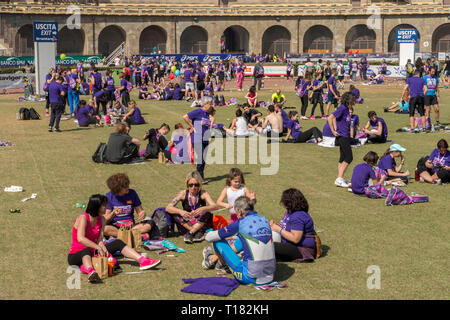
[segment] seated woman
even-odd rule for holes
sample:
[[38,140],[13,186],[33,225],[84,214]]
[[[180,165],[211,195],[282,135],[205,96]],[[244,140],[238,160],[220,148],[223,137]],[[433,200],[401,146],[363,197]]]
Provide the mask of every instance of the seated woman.
[[[375,152],[370,151],[363,158],[364,162],[355,166],[352,176],[351,181],[351,189],[354,194],[359,195],[366,195],[372,198],[378,198],[387,197],[388,191],[384,186],[385,175],[382,175],[380,179],[376,177],[375,167],[377,164],[379,157]],[[372,183],[373,184],[369,185],[369,179],[372,179]]]
[[[381,158],[378,164],[377,175],[379,179],[384,175],[386,175],[388,181],[392,182],[396,182],[400,180],[407,184],[409,181],[409,176],[410,174],[408,170],[404,172],[401,171],[405,161],[405,156],[401,153],[407,150],[398,144],[393,144],[386,151]],[[397,166],[394,158],[401,158],[401,163]]]
[[281,203],[286,210],[285,215],[278,225],[274,220],[269,221],[272,232],[279,233],[281,237],[281,242],[274,242],[276,260],[287,261],[310,262],[315,261],[316,251],[314,223],[308,212],[309,208],[308,202],[300,190],[293,188],[283,191],[281,199]]
[[[213,215],[211,211],[215,210],[217,206],[208,192],[202,189],[202,177],[196,170],[187,175],[186,180],[186,189],[179,192],[179,194],[167,205],[166,210],[167,213],[171,214],[174,221],[177,226],[179,232],[184,235],[184,242],[190,244],[203,241],[205,237],[205,231],[213,227]],[[183,209],[175,208],[180,201]]]
[[316,142],[322,142],[323,138],[322,133],[316,126],[304,132],[300,130],[301,128],[298,122],[298,111],[289,111],[289,121],[287,127],[288,127],[288,131],[284,140],[284,142],[288,142],[290,136],[292,135],[292,137],[296,143],[303,143],[309,140],[313,137],[318,141]]
[[87,127],[91,124],[99,125],[101,119],[98,115],[94,115],[90,106],[87,105],[85,100],[81,100],[75,111],[75,112],[79,127]]
[[[213,242],[213,246],[216,253],[215,256],[209,246],[203,250],[204,260],[201,265],[208,270],[218,259],[222,265],[227,265],[231,270],[236,280],[243,284],[264,285],[272,282],[275,274],[276,264],[274,245],[272,241],[272,235],[269,221],[254,210],[254,201],[245,196],[240,196],[235,200],[234,207],[238,220],[232,223],[226,227],[215,231],[211,231],[207,233],[206,238],[207,242]],[[236,241],[231,245],[225,240],[234,235],[238,235]],[[243,256],[242,261],[238,254],[236,254],[243,251]]]
[[360,131],[360,128],[359,123],[360,125],[359,117],[358,115],[354,113],[354,109],[353,106],[351,106],[349,107],[349,111],[351,118],[350,137],[353,138],[354,138],[358,135]]
[[382,118],[378,117],[375,111],[369,111],[368,116],[369,120],[363,130],[367,135],[367,143],[384,143],[387,141],[388,131],[386,123]]
[[129,134],[130,129],[126,123],[121,122],[116,125],[116,132],[112,133],[109,138],[107,145],[105,158],[111,163],[117,164],[128,163],[136,160],[139,156],[139,147],[141,143],[138,139],[132,138]]
[[[105,215],[104,215],[106,223],[105,230],[105,236],[117,238],[118,232],[121,226],[132,225],[132,230],[138,230],[141,234],[143,240],[149,240],[150,236],[151,230],[156,228],[154,221],[147,217],[142,205],[139,197],[135,190],[129,188],[130,182],[129,177],[123,173],[118,173],[109,177],[106,182],[107,185],[110,190],[106,195],[108,201]],[[139,223],[136,224],[134,217],[134,211],[136,210],[139,219]]]
[[250,108],[255,108],[257,107],[258,97],[255,86],[251,86],[246,96],[245,97]]
[[360,97],[360,93],[359,89],[358,89],[352,84],[351,86],[350,84],[349,91],[355,94],[356,98],[356,103],[361,104],[364,102],[364,99]]
[[205,87],[203,91],[203,101],[205,102],[209,101],[213,101],[214,93],[214,84],[211,78],[209,77],[207,77]]
[[128,112],[127,108],[120,103],[120,101],[115,101],[112,107],[112,108],[109,109],[108,114],[110,117],[120,119],[121,122],[123,117]]
[[165,88],[165,93],[164,100],[172,100],[173,98],[174,90],[173,83],[169,82],[167,86]]
[[386,108],[384,108],[384,112],[393,112],[398,113],[409,114],[409,102],[410,98],[409,94],[409,90],[406,90],[405,94],[401,97],[400,101],[397,102],[392,104],[390,107]]
[[437,148],[433,150],[428,159],[426,157],[419,160],[417,167],[417,173],[420,177],[420,181],[423,182],[425,181],[433,184],[450,183],[450,152],[448,149],[448,144],[445,139],[441,139],[437,144]]
[[103,236],[106,223],[105,217],[108,199],[105,195],[96,194],[91,196],[87,205],[85,213],[78,216],[73,225],[72,232],[72,241],[70,250],[68,254],[68,265],[79,266],[82,272],[88,274],[88,282],[95,283],[101,281],[91,262],[96,250],[101,257],[107,257],[119,250],[125,257],[139,262],[140,270],[146,270],[154,267],[160,264],[161,260],[153,260],[147,257],[142,256],[122,241],[117,239],[104,245],[103,240]]
[[148,88],[146,84],[144,83],[143,82],[139,89],[138,99],[149,99],[150,93],[148,92]]
[[184,91],[177,82],[175,85],[175,86],[173,94],[173,100],[182,100],[184,96]]
[[384,78],[382,74],[381,73],[377,74],[373,73],[375,74],[369,76],[370,83],[368,84],[382,84],[384,82]]
[[129,113],[125,114],[122,121],[127,122],[129,126],[134,125],[146,124],[144,117],[143,119],[140,109],[136,106],[136,102],[133,100],[131,101],[130,101],[128,105],[129,109]]
[[159,152],[163,152],[166,158],[168,159],[172,158],[170,152],[166,149],[168,145],[167,140],[165,136],[170,132],[170,128],[168,124],[164,123],[158,128],[160,129],[153,128],[145,132],[143,140],[149,140],[148,144],[143,154],[144,158],[149,159],[158,159]]
[[237,109],[235,115],[236,113],[236,118],[234,118],[229,128],[224,129],[226,130],[227,134],[233,137],[247,137],[254,134],[253,130],[250,131],[248,128],[248,124],[246,120],[243,116],[243,113],[241,109]]

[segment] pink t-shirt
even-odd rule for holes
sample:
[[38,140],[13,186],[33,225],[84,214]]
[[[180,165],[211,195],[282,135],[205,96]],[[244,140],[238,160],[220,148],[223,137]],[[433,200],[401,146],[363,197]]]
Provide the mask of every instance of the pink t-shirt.
[[[86,213],[82,214],[86,217],[87,221],[85,233],[85,237],[90,240],[96,243],[97,243],[100,233],[102,229],[102,218],[98,216],[97,222],[95,226],[92,226],[90,222],[90,217],[88,213]],[[72,232],[72,242],[69,254],[72,254],[80,251],[86,248],[88,248],[87,247],[79,242],[78,243],[77,234],[77,230],[74,225]],[[90,249],[94,254],[94,249],[90,248]]]

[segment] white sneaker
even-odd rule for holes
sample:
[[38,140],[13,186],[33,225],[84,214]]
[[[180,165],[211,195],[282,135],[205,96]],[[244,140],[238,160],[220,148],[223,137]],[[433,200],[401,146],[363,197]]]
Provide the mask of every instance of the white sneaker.
[[338,187],[349,188],[349,184],[346,182],[344,178],[337,178],[335,181],[335,185],[340,186]]

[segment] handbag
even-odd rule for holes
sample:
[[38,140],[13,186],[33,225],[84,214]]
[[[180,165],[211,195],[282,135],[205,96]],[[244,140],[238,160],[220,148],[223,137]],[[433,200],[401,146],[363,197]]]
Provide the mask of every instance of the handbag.
[[99,276],[100,279],[104,279],[108,277],[108,259],[107,257],[95,256],[92,259],[92,263],[95,270]]
[[117,239],[119,239],[123,241],[124,243],[130,247],[133,247],[133,236],[132,232],[131,227],[129,227],[121,226],[118,232]]
[[166,163],[166,159],[164,154],[163,152],[159,152],[158,155],[158,162],[162,164],[165,164]]
[[321,242],[320,238],[314,230],[315,234],[313,235],[305,235],[305,237],[314,237],[314,238],[316,249],[315,259],[319,259],[322,254],[322,249]]
[[133,229],[132,231],[131,229],[132,239],[132,248],[136,248],[140,247],[142,243],[142,239],[141,232],[138,230]]

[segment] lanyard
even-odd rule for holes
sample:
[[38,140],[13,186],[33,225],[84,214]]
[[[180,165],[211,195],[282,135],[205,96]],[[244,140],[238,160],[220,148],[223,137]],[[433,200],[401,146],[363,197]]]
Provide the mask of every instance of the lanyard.
[[198,195],[194,197],[194,203],[192,203],[192,198],[190,193],[189,192],[188,197],[189,203],[192,211],[195,211],[197,205]]

